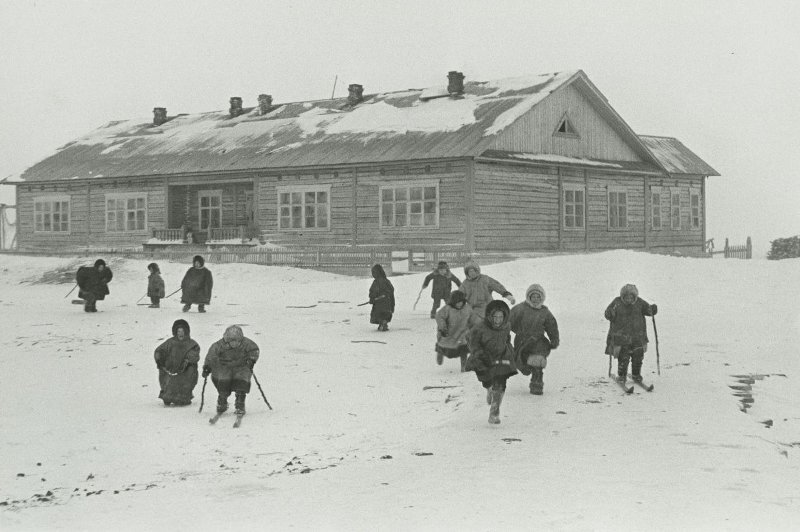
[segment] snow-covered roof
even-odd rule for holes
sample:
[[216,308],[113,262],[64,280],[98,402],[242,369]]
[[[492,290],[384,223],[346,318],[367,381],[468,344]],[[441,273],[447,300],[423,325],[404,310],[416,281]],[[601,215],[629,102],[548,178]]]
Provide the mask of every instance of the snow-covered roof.
[[507,127],[559,87],[584,74],[578,70],[491,81],[465,83],[463,95],[451,96],[441,87],[364,95],[363,101],[351,106],[345,98],[279,104],[263,115],[257,106],[232,119],[227,110],[174,116],[162,125],[154,126],[150,117],[112,122],[67,144],[20,175],[19,181],[83,179],[97,177],[129,177],[201,172],[210,172],[412,160],[479,155]]
[[688,148],[675,138],[659,136],[639,135],[641,140],[664,168],[671,174],[687,174],[711,176],[719,176],[720,174]]

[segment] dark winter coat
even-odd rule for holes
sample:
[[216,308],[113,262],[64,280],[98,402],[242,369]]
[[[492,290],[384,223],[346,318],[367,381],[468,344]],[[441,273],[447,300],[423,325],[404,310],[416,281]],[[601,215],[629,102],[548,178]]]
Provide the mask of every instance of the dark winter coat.
[[632,304],[625,303],[621,297],[616,297],[606,309],[604,315],[610,323],[607,339],[607,345],[606,354],[615,355],[619,347],[642,347],[646,352],[648,341],[645,316],[652,316],[651,305],[637,296]]
[[213,278],[211,272],[204,267],[198,269],[194,266],[188,269],[182,281],[181,286],[182,290],[181,303],[188,304],[209,304],[212,296]]
[[200,355],[200,347],[197,342],[189,337],[187,331],[187,335],[183,340],[173,337],[167,340],[156,348],[154,357],[159,370],[159,381],[161,390],[159,397],[166,402],[189,403],[193,397],[193,392],[198,380],[198,371],[197,366]]
[[165,295],[165,285],[163,280],[159,273],[151,273],[148,278],[148,282],[147,297],[154,297],[163,298]]
[[448,270],[446,275],[439,274],[438,268],[425,277],[422,287],[424,290],[432,280],[433,283],[431,293],[432,299],[442,299],[446,301],[448,300],[452,289],[451,285],[454,283],[460,287],[462,282]]
[[237,381],[249,384],[252,374],[251,366],[258,360],[260,351],[257,344],[244,336],[237,347],[230,346],[223,338],[211,345],[207,354],[203,365],[211,368],[213,381]]
[[[471,354],[468,359],[465,369],[469,371],[475,371],[478,380],[485,384],[491,383],[494,377],[507,377],[517,374],[512,362],[513,350],[511,344],[508,306],[502,301],[498,300],[492,302],[487,305],[485,318],[471,329],[468,336],[468,343]],[[505,318],[500,327],[495,327],[491,322],[491,313],[498,309],[503,310]]]
[[378,324],[382,321],[390,322],[395,308],[394,288],[392,284],[386,277],[380,265],[375,265],[373,268],[374,280],[369,290],[369,300],[372,305],[370,317],[370,323],[374,324]]
[[86,295],[92,295],[95,300],[103,300],[110,292],[107,285],[113,278],[112,271],[106,265],[102,271],[98,270],[96,266],[84,266],[79,268],[76,274],[76,281],[79,286],[79,298],[87,299]]
[[437,345],[445,349],[456,349],[467,344],[467,334],[469,330],[469,324],[472,310],[469,304],[465,303],[461,309],[458,309],[449,304],[438,310],[436,314],[437,330]]
[[541,355],[545,357],[549,356],[551,349],[557,348],[560,342],[559,332],[557,322],[550,310],[544,305],[539,308],[534,308],[527,301],[514,306],[511,310],[509,319],[511,331],[515,333],[514,345],[516,367],[526,374],[530,373],[526,362],[529,355]]

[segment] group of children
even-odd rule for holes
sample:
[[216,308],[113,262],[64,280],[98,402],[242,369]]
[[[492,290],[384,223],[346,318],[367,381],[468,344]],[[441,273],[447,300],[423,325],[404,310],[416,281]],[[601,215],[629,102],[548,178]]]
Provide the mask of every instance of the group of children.
[[[202,369],[202,376],[205,380],[209,375],[218,393],[216,408],[217,415],[228,410],[228,399],[231,394],[235,395],[235,413],[240,416],[245,414],[245,405],[246,395],[250,391],[253,368],[259,357],[259,349],[255,342],[244,336],[240,327],[232,324],[225,331],[221,339],[212,344],[205,358]],[[172,324],[172,336],[155,349],[154,358],[159,372],[160,396],[165,406],[183,406],[191,404],[194,389],[198,381],[198,364],[200,357],[200,345],[190,337],[190,326],[185,320],[179,319]]]
[[[205,313],[205,305],[210,304],[213,286],[213,277],[211,271],[205,268],[203,256],[197,255],[193,259],[193,264],[184,275],[181,285],[181,301],[183,305],[182,312],[188,312],[193,304],[198,304],[198,312]],[[147,295],[151,301],[149,308],[159,308],[161,299],[165,297],[165,287],[159,267],[156,263],[152,263],[147,266],[149,273]]]
[[[529,391],[534,395],[542,395],[544,387],[543,377],[550,351],[558,348],[560,341],[557,320],[544,303],[546,294],[542,285],[533,284],[526,289],[525,300],[517,305],[513,296],[500,282],[481,272],[477,264],[470,262],[464,268],[466,279],[462,282],[450,271],[447,262],[441,261],[432,273],[425,277],[422,290],[432,283],[431,297],[433,301],[431,316],[437,323],[436,360],[440,366],[445,358],[461,360],[461,371],[473,371],[487,392],[487,402],[490,406],[489,423],[500,424],[499,411],[506,389],[506,380],[519,372],[530,377]],[[604,313],[610,324],[605,352],[617,359],[617,381],[625,383],[630,362],[633,381],[642,382],[641,369],[648,342],[645,317],[657,314],[657,307],[640,298],[634,285],[626,284]],[[394,291],[380,264],[372,267],[374,281],[370,289],[370,302],[374,304],[370,322],[379,324],[379,330],[386,331],[394,309]],[[492,293],[497,293],[511,305],[500,299],[494,300]],[[439,309],[442,300],[447,304]],[[452,284],[458,287],[452,291]]]

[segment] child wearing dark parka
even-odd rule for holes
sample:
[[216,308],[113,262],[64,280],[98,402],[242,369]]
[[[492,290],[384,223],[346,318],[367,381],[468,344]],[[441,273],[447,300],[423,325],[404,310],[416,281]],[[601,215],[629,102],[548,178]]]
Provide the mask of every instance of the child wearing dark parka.
[[644,354],[647,349],[648,340],[646,328],[645,316],[654,316],[657,312],[657,305],[648,303],[639,297],[638,289],[632,284],[625,284],[620,291],[620,296],[615,298],[606,309],[604,315],[610,323],[607,339],[606,353],[618,359],[617,381],[626,382],[629,360],[631,364],[632,379],[637,382],[642,382],[641,372]]
[[185,320],[179,319],[174,322],[172,328],[172,336],[155,349],[154,357],[159,373],[160,392],[159,398],[163,400],[165,407],[173,404],[177,406],[189,405],[193,397],[193,390],[198,380],[198,373],[197,366],[199,359],[200,348],[197,342],[190,338],[190,326]]
[[452,288],[452,283],[459,287],[461,286],[461,282],[450,270],[446,261],[440,261],[437,266],[437,269],[432,272],[425,277],[422,287],[423,290],[432,282],[431,298],[433,299],[433,304],[430,315],[432,319],[436,319],[436,313],[440,306],[442,301],[448,303]]
[[392,284],[388,279],[381,265],[376,264],[372,266],[371,273],[374,280],[369,290],[369,301],[372,305],[370,317],[370,323],[374,324],[378,324],[378,331],[388,331],[388,323],[391,322],[395,307],[394,289]]
[[526,297],[525,301],[513,307],[510,312],[510,323],[511,331],[515,334],[514,343],[515,365],[520,372],[531,377],[529,388],[531,394],[538,395],[543,395],[543,371],[547,364],[547,359],[551,351],[559,346],[560,340],[557,322],[550,310],[543,304],[545,299],[545,290],[538,284],[532,284],[526,291]]
[[160,308],[160,299],[165,297],[165,285],[160,273],[159,266],[155,263],[150,263],[147,267],[150,274],[148,277],[148,284],[147,295],[150,299],[151,303],[148,308]]
[[436,312],[437,331],[436,354],[437,365],[442,365],[444,358],[461,358],[461,372],[465,371],[465,366],[469,349],[467,342],[467,337],[472,310],[465,297],[464,292],[454,290],[451,294],[447,305]]
[[510,338],[510,327],[508,321],[510,311],[508,305],[503,300],[493,300],[486,306],[484,319],[472,327],[468,336],[468,344],[471,353],[466,364],[466,370],[475,372],[478,379],[487,390],[487,402],[490,406],[489,424],[500,424],[499,411],[506,388],[506,380],[517,373],[512,363],[513,351]]

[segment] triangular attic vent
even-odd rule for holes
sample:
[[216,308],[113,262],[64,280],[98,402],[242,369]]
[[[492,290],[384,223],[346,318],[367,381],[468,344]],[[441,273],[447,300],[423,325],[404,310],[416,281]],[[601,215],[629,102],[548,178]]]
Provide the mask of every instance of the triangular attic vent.
[[578,138],[579,136],[577,132],[567,115],[565,112],[564,114],[558,124],[558,125],[553,134],[555,136],[562,136]]

